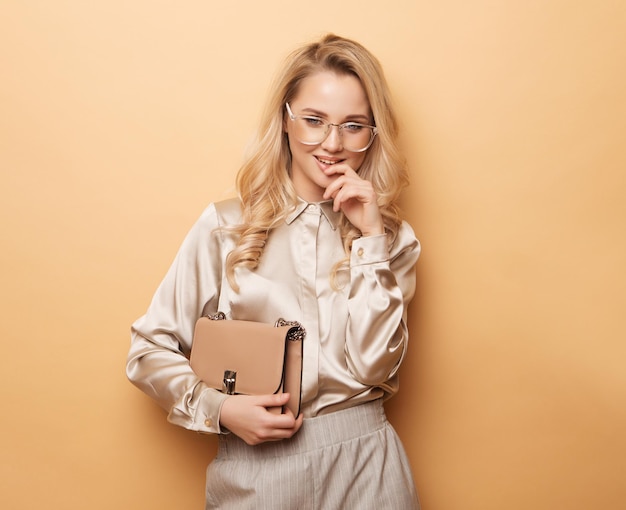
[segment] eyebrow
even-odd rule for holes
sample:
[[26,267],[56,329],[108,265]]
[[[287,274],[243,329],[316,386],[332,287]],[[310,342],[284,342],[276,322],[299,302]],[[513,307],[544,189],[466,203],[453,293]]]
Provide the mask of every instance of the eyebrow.
[[[352,115],[347,115],[344,122],[360,122],[366,124],[371,123],[371,117],[365,115],[359,114]],[[328,118],[327,114],[313,108],[304,108],[301,112],[323,118]]]

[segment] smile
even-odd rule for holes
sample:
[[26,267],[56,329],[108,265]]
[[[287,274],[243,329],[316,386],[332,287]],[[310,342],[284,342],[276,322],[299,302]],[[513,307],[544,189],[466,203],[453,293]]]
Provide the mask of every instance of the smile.
[[337,159],[331,160],[333,159],[328,159],[317,156],[314,157],[320,162],[326,165],[333,165],[342,161],[344,161],[341,159]]

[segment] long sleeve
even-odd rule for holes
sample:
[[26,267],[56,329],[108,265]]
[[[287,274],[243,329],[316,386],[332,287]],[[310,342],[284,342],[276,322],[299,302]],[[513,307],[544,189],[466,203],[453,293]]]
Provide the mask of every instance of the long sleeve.
[[367,386],[378,386],[387,390],[386,385],[396,373],[406,351],[408,338],[407,321],[407,307],[415,291],[415,265],[420,253],[420,246],[410,226],[405,222],[401,227],[391,247],[388,246],[387,235],[360,238],[354,241],[350,260],[351,284],[348,306],[349,315],[345,348],[348,368],[356,380]]
[[169,412],[168,421],[189,429],[204,432],[219,433],[219,412],[226,396],[202,383],[189,366],[189,358],[195,322],[204,312],[217,310],[220,291],[222,258],[219,233],[214,231],[219,225],[215,208],[212,204],[207,208],[186,237],[173,263],[155,294],[147,313],[136,321],[131,327],[131,345],[127,360],[127,375],[130,381],[155,400],[161,406]]

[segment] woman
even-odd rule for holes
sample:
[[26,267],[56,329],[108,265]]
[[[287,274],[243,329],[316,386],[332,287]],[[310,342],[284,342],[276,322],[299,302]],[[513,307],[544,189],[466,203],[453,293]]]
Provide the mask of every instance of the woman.
[[[131,381],[166,408],[170,422],[195,431],[220,434],[218,455],[207,471],[206,508],[337,509],[407,509],[419,507],[410,469],[401,442],[385,417],[382,401],[398,391],[397,372],[407,347],[406,310],[415,288],[414,268],[420,249],[411,227],[398,216],[397,199],[407,180],[404,162],[396,146],[397,127],[382,69],[376,59],[357,42],[331,35],[292,53],[274,87],[254,149],[237,176],[238,198],[209,205],[189,233],[146,314],[134,323],[127,372]],[[188,361],[196,319],[218,311],[224,312],[228,318],[272,323],[279,317],[299,321],[308,332],[304,344],[302,412],[296,419],[290,412],[277,416],[266,409],[285,404],[289,395],[227,395],[205,386],[192,371]]]

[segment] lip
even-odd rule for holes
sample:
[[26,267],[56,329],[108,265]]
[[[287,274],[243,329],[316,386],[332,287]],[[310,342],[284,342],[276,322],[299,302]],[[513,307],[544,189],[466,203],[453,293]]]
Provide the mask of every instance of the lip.
[[325,169],[330,167],[345,160],[345,158],[331,157],[328,156],[314,155],[314,157],[321,166]]

